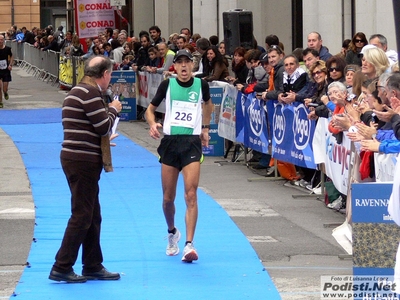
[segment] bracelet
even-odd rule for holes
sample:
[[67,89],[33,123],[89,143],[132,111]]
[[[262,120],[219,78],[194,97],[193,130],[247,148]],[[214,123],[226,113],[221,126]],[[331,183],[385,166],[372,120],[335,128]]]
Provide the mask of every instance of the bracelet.
[[205,128],[210,129],[210,125],[202,125],[202,127],[200,128],[204,129]]

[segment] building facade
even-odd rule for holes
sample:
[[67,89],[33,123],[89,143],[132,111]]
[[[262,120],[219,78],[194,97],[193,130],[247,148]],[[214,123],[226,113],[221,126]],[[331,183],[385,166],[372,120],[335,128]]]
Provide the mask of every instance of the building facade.
[[[250,0],[126,0],[126,5],[121,7],[122,16],[129,22],[122,22],[121,18],[116,13],[116,23],[119,28],[129,30],[132,35],[137,35],[142,30],[146,30],[153,25],[157,25],[161,28],[163,37],[167,39],[170,33],[179,32],[182,27],[189,27],[193,32],[207,38],[213,35],[218,35],[220,40],[224,39],[224,26],[222,16],[223,12],[238,8],[244,9],[252,12],[254,36],[260,46],[264,46],[265,37],[270,34],[276,34],[284,45],[286,53],[297,47],[305,47],[308,32],[317,31],[322,35],[323,44],[329,48],[331,53],[335,54],[339,52],[344,39],[351,38],[353,34],[360,31],[365,33],[367,37],[375,33],[381,33],[387,37],[390,49],[397,49],[392,0]],[[1,5],[0,16],[0,32],[7,30],[13,24],[29,28],[33,26],[44,27],[50,24],[56,27],[63,24],[66,29],[74,29],[73,21],[74,17],[72,0],[0,0]],[[89,0],[77,0],[83,2]]]
[[6,32],[12,25],[16,24],[19,28],[24,26],[30,29],[34,26],[39,26],[40,22],[40,0],[0,0],[0,32]]

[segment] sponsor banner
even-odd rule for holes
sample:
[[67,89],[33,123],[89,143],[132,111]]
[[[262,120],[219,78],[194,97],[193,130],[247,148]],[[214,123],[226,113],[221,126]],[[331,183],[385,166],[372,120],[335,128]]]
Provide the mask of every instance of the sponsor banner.
[[325,133],[326,141],[325,145],[326,149],[325,160],[326,174],[331,178],[334,183],[335,187],[343,194],[347,194],[348,189],[349,177],[349,172],[351,161],[351,140],[347,137],[346,132],[343,135],[342,143],[338,144],[336,139],[329,131],[327,126]]
[[271,133],[273,137],[272,142],[272,155],[274,158],[300,166],[312,169],[316,169],[313,153],[312,144],[315,128],[315,121],[307,119],[308,111],[304,105],[304,104],[295,102],[290,105],[284,105],[276,101],[267,101],[268,111],[268,120],[272,120],[270,127]]
[[209,144],[208,148],[203,146],[203,154],[206,156],[224,156],[224,138],[218,134],[218,129],[220,122],[220,111],[223,95],[224,90],[220,83],[223,82],[214,82],[210,84],[210,96],[212,101],[213,107],[210,123],[209,138],[210,136]]
[[210,138],[208,147],[203,146],[202,149],[204,155],[207,156],[223,156],[224,154],[224,139],[218,135],[218,128],[217,130],[218,125],[216,124],[212,124],[210,125],[209,134],[209,138]]
[[351,157],[351,140],[347,139],[346,132],[343,133],[343,139],[341,144],[338,144],[335,137],[329,132],[328,128],[329,120],[326,118],[319,118],[314,135],[315,137],[312,143],[313,147],[314,158],[316,163],[324,163],[327,176],[331,178],[337,190],[343,194],[347,194],[348,192],[349,173]]
[[238,93],[236,88],[232,85],[228,84],[224,84],[223,88],[223,92],[221,105],[220,110],[218,126],[218,135],[222,137],[231,141],[236,141],[236,102]]
[[[159,86],[163,79],[163,76],[159,74],[154,74],[146,72],[138,72],[139,80],[139,86],[138,105],[147,108],[151,101],[155,95]],[[158,112],[165,113],[165,101],[162,102],[158,107],[156,111]]]
[[262,153],[268,153],[268,149],[269,143],[268,136],[267,119],[266,102],[258,99],[255,97],[255,93],[246,95],[242,95],[242,100],[241,98],[240,105],[242,106],[241,110],[243,113],[243,143],[245,146]]
[[382,182],[393,181],[394,178],[395,168],[397,160],[397,155],[399,154],[392,154],[374,153],[375,176],[377,182]]
[[352,219],[353,223],[361,222],[364,223],[388,223],[392,224],[394,223],[388,212],[387,208],[393,185],[392,183],[377,183],[372,182],[368,183],[354,183],[351,185],[352,191]]
[[223,138],[233,141],[236,141],[236,100],[238,96],[238,92],[236,88],[232,85],[225,82],[218,81],[209,82],[211,96],[214,106],[214,111],[212,117],[211,124],[218,124],[218,135]]
[[118,97],[122,105],[122,109],[120,113],[120,120],[123,121],[136,120],[137,111],[136,106],[136,84],[135,86],[136,78],[136,73],[132,71],[113,71],[111,75],[110,86],[114,97]]
[[212,101],[213,107],[211,117],[210,124],[214,124],[218,125],[219,124],[220,116],[220,112],[221,104],[223,96],[223,87],[213,86],[210,85],[210,96]]
[[324,118],[319,118],[317,122],[316,123],[312,145],[314,157],[314,162],[317,164],[326,163],[325,159],[326,157],[326,137],[328,126],[328,119]]
[[75,12],[76,27],[77,33],[80,38],[81,39],[98,36],[99,32],[104,32],[106,27],[116,28],[115,21],[114,9],[110,4],[110,0],[74,0]]
[[325,275],[321,277],[320,299],[339,300],[349,299],[360,300],[400,300],[400,295],[396,292],[397,288],[397,284],[393,280],[393,276],[380,275],[375,275]]
[[[351,185],[352,231],[353,275],[357,275],[373,277],[372,273],[388,277],[393,276],[394,272],[395,260],[396,254],[400,239],[400,227],[393,222],[392,218],[388,213],[388,204],[392,189],[392,183],[369,183],[354,183]],[[381,292],[383,290],[367,289],[368,292]],[[376,299],[382,299],[377,297]]]
[[237,93],[236,108],[236,141],[240,143],[244,143],[244,138],[245,140],[244,134],[245,112],[245,103],[247,99],[246,95],[240,92]]

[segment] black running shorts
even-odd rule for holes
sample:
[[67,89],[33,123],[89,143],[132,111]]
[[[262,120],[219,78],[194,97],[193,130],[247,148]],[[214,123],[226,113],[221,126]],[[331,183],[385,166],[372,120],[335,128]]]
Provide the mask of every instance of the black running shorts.
[[0,73],[0,81],[7,82],[11,82],[12,80],[11,76],[11,72],[7,69],[8,70],[1,70]]
[[165,135],[162,139],[160,144],[157,150],[160,157],[159,158],[160,163],[168,165],[176,168],[180,170],[187,165],[193,162],[202,162],[203,158],[202,149],[201,138],[197,135]]

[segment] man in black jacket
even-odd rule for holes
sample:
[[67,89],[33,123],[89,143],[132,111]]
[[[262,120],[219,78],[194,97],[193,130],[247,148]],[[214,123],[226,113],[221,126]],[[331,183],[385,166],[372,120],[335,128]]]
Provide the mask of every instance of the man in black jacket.
[[139,57],[137,61],[137,65],[133,67],[133,70],[138,71],[142,71],[142,68],[148,65],[149,61],[149,59],[148,50],[151,45],[150,41],[150,37],[147,35],[142,35],[140,39],[141,45],[142,45],[140,49],[138,51],[138,55]]
[[37,28],[33,26],[32,31],[30,31],[26,30],[23,40],[19,41],[21,43],[28,43],[32,45],[35,43],[35,37],[37,34]]
[[43,51],[50,50],[57,52],[59,51],[59,47],[57,41],[54,37],[55,36],[50,35],[48,36],[49,44],[49,45],[40,49]]

